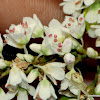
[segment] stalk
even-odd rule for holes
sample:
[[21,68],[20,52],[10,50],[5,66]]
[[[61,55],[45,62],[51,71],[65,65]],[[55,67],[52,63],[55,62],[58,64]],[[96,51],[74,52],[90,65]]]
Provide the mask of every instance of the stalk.
[[33,66],[29,66],[27,70],[25,72],[27,75],[33,68]]
[[98,66],[97,69],[97,73],[96,73],[94,81],[87,87],[86,91],[91,95],[95,94],[94,93],[95,86],[98,79],[98,75],[100,75],[100,66]]
[[24,47],[24,53],[27,54],[28,54],[28,51],[25,44]]
[[1,74],[0,79],[4,78],[5,76],[9,75],[10,69],[9,67],[6,71]]

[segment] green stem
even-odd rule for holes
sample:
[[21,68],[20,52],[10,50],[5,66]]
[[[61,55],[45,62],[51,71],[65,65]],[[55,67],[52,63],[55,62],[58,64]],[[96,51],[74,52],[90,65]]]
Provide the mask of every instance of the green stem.
[[97,73],[96,73],[94,81],[87,87],[86,91],[91,95],[95,94],[94,93],[95,86],[98,78],[98,76],[100,73],[100,66],[98,66],[97,69]]
[[67,69],[70,70],[74,67],[74,63],[72,64],[67,65]]
[[28,51],[25,44],[24,47],[24,53],[27,54],[28,54]]
[[42,54],[41,52],[37,57],[36,56],[35,63],[36,63],[40,56],[41,58]]
[[80,40],[81,40],[82,46],[83,47],[84,46],[84,42],[82,37]]
[[10,68],[9,68],[4,72],[2,73],[0,79],[1,79],[8,75],[10,71]]
[[27,75],[33,68],[33,66],[29,66],[27,70],[25,72]]

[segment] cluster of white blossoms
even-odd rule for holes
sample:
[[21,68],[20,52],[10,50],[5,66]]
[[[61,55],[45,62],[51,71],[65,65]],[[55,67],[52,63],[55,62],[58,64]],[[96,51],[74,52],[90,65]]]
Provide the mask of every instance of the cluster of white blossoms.
[[[63,0],[65,1],[59,5],[64,7],[63,8],[63,12],[68,15],[66,15],[64,20],[61,24],[57,19],[52,19],[49,24],[48,26],[44,26],[36,15],[34,13],[33,18],[29,17],[24,17],[22,23],[21,23],[17,25],[12,24],[6,31],[7,34],[3,35],[6,42],[6,44],[4,43],[2,38],[0,34],[0,70],[1,78],[3,78],[6,74],[6,72],[9,74],[7,82],[5,86],[8,90],[6,94],[1,87],[0,89],[0,100],[11,100],[16,96],[17,96],[17,100],[28,100],[28,95],[32,96],[33,100],[57,100],[59,99],[57,94],[64,95],[66,96],[66,100],[95,100],[91,97],[88,97],[89,93],[88,94],[87,87],[88,87],[84,82],[84,80],[82,74],[79,69],[74,68],[74,65],[80,61],[82,61],[83,58],[88,57],[94,59],[98,59],[100,58],[97,51],[90,47],[88,47],[86,51],[84,48],[84,43],[83,36],[86,30],[89,35],[89,36],[93,38],[97,38],[96,45],[98,48],[100,45],[100,34],[99,36],[100,28],[100,0]],[[20,49],[24,49],[24,53],[17,53],[15,58],[11,61],[8,61],[4,58],[2,53],[4,44],[6,45],[7,44],[13,47]],[[34,42],[29,43],[31,39],[35,39],[37,38],[42,38],[43,40],[41,44]],[[27,48],[27,43],[33,53],[31,55]],[[100,95],[100,90],[96,89],[97,87],[95,89],[95,95],[96,93]],[[39,56],[34,56],[34,51],[38,55]],[[7,71],[2,74],[2,73],[3,69]],[[55,87],[58,87],[58,91],[56,90],[55,92]],[[81,40],[81,44],[79,41],[77,40]],[[32,84],[35,83],[35,86]],[[60,82],[60,87],[59,85]],[[98,87],[100,86],[99,84]]]

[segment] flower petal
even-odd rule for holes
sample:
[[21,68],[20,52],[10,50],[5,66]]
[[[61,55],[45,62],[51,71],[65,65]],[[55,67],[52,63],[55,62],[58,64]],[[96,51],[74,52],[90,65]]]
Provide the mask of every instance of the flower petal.
[[49,24],[48,26],[51,28],[58,27],[56,28],[61,27],[61,23],[56,19],[52,19]]
[[89,29],[88,31],[88,35],[92,38],[96,38],[95,31],[95,29]]
[[100,28],[100,25],[91,25],[90,27],[95,29],[96,27],[97,29]]
[[35,20],[36,25],[33,31],[32,37],[35,38],[33,37],[37,38],[40,37],[44,37],[44,31],[42,23],[41,23],[36,14],[34,14],[33,16],[34,22]]
[[52,85],[50,85],[50,90],[53,97],[57,99],[57,97],[55,93],[55,91]]
[[16,67],[14,67],[10,70],[9,79],[9,84],[15,86],[20,83],[21,83],[22,79],[19,72],[20,72],[20,69],[15,66]]
[[36,14],[35,15],[34,13],[33,18],[37,25],[39,25],[43,30],[43,26],[41,22],[38,18]]
[[84,4],[87,6],[88,6],[94,3],[96,1],[94,0],[84,0]]
[[96,29],[95,31],[95,35],[98,37],[100,37],[100,29]]
[[62,68],[66,66],[66,64],[64,63],[57,62],[54,62],[46,64],[46,66],[50,66],[55,67],[55,66],[59,68]]
[[22,49],[23,47],[24,46],[20,45],[12,38],[11,37],[9,34],[4,34],[6,35],[3,35],[5,39],[6,40],[8,45],[18,48]]
[[18,93],[17,100],[28,100],[28,95],[26,90],[20,88]]
[[39,83],[37,87],[34,95],[33,98],[34,100],[36,98],[38,94],[40,89],[40,86]]
[[100,7],[98,10],[97,21],[99,24],[100,22]]
[[32,31],[33,30],[36,24],[34,20],[30,17],[24,17],[23,20],[24,25],[27,21],[28,28],[29,27],[31,27]]
[[8,99],[5,93],[1,87],[0,88],[0,100],[8,100]]
[[33,86],[29,86],[28,91],[31,96],[34,96],[35,92],[35,88]]
[[45,100],[49,98],[51,94],[50,93],[50,89],[49,84],[50,84],[48,80],[45,79],[41,81],[39,85],[40,85],[39,95],[41,99]]
[[69,88],[70,90],[74,95],[78,95],[79,93],[79,88],[76,87],[76,86],[72,86]]
[[20,87],[27,90],[29,88],[29,84],[27,82],[23,81],[19,84]]
[[63,12],[66,14],[70,14],[74,13],[75,9],[75,5],[73,1],[74,0],[71,0],[67,2],[66,3],[63,7]]
[[35,69],[31,70],[31,71],[28,75],[27,77],[28,83],[32,83],[38,76],[38,69]]
[[44,69],[45,73],[49,74],[50,75],[56,79],[57,80],[63,80],[65,76],[65,73],[63,69],[59,67],[59,68],[55,66],[56,67],[52,66],[54,67],[50,66],[44,66]]
[[54,84],[54,85],[58,85],[57,84],[56,80],[52,77],[50,76],[52,75],[47,75],[49,78]]
[[27,82],[26,74],[22,71],[20,69],[20,75],[22,79],[23,80]]
[[65,39],[62,46],[62,52],[67,53],[69,53],[71,51],[72,47],[72,40],[70,39]]
[[81,7],[83,4],[83,0],[75,0],[75,5],[76,9],[81,8]]
[[74,15],[72,16],[76,18],[81,14],[81,10],[79,10],[75,11],[72,15]]
[[96,39],[96,47],[100,47],[100,37]]
[[92,10],[88,11],[88,12],[85,17],[85,20],[89,23],[95,23],[97,20],[97,12],[93,10]]
[[68,87],[70,83],[69,82],[67,79],[64,79],[61,83],[61,88],[59,89],[64,90],[66,90]]
[[18,91],[17,90],[15,91],[11,92],[13,91],[8,91],[6,95],[9,100],[14,98]]

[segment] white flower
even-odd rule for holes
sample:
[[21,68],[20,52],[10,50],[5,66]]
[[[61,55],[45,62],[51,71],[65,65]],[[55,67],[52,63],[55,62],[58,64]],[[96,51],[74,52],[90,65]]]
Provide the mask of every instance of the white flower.
[[69,39],[65,39],[65,37],[67,34],[67,30],[66,28],[62,26],[62,24],[55,19],[54,19],[49,23],[49,27],[44,26],[46,27],[44,27],[46,36],[42,39],[44,39],[42,43],[43,44],[38,44],[34,43],[30,45],[30,49],[35,52],[40,53],[42,55],[51,55],[55,54],[64,55],[64,53],[67,53],[71,51],[72,45],[72,41]]
[[63,43],[58,42],[57,37],[57,35],[49,34],[48,36],[47,34],[45,38],[44,36],[44,39],[42,43],[43,44],[39,44],[33,43],[31,44],[30,47],[31,50],[40,54],[41,53],[43,55],[51,55],[55,54],[64,55],[65,53],[69,53],[71,50],[73,46],[72,43],[73,42],[70,38],[66,38]]
[[[16,86],[8,86],[9,91],[7,92],[7,96],[9,100],[14,98],[16,94],[19,94],[17,95],[17,100],[28,100],[28,93],[30,94],[31,96],[34,96],[34,93],[35,93],[35,88],[33,86],[28,85],[28,83],[25,82],[23,82],[20,84]],[[27,93],[27,92],[29,92]]]
[[0,69],[3,69],[7,67],[7,64],[5,60],[4,59],[0,59]]
[[32,29],[32,34],[33,32],[32,36],[33,38],[44,37],[44,31],[42,23],[40,21],[36,15],[35,13],[33,16],[33,20],[31,17],[24,17],[23,20],[23,24],[24,26],[26,22],[28,26]]
[[100,47],[100,33],[99,35],[100,31],[100,25],[91,25],[89,30],[88,31],[88,35],[92,38],[97,38],[96,41],[96,47]]
[[39,75],[38,69],[34,69],[32,70],[31,70],[27,77],[28,83],[32,83],[38,76],[38,73]]
[[82,14],[78,17],[78,21],[76,18],[70,16],[66,16],[64,22],[63,21],[62,25],[67,27],[65,28],[67,29],[69,34],[71,34],[74,38],[79,39],[81,39],[84,33],[85,29],[85,24],[84,15]]
[[35,52],[40,53],[43,55],[50,55],[57,54],[61,55],[65,54],[61,52],[62,44],[63,43],[58,42],[56,37],[58,36],[51,34],[45,36],[43,41],[42,44],[38,44],[34,43],[30,45],[30,49]]
[[51,83],[45,78],[38,84],[38,85],[35,92],[34,97],[35,98],[33,98],[34,100],[39,93],[39,97],[44,100],[48,100],[46,99],[50,98],[51,95],[55,98],[57,99],[57,97],[55,93],[55,91]]
[[56,82],[55,79],[58,80],[63,80],[65,76],[65,73],[62,67],[65,67],[67,65],[65,63],[53,62],[52,63],[48,63],[43,66],[37,65],[34,66],[41,68],[44,72],[54,83],[56,86]]
[[[84,8],[89,6],[95,2],[94,0],[63,0],[64,2],[59,5],[62,6],[63,6],[63,11],[65,14],[74,15],[74,17],[78,17],[81,12],[82,8],[83,10]],[[83,6],[83,1],[84,3],[86,6]]]
[[[83,78],[81,74],[82,73],[77,73],[74,69],[73,67],[65,76],[65,79],[61,82],[61,86],[60,90],[64,90],[69,89],[71,93],[72,92],[74,95],[78,95],[80,90],[80,88],[72,83],[74,82],[78,84],[82,83],[83,82]],[[70,96],[70,95],[69,94],[69,96]]]
[[22,72],[20,68],[19,70],[18,66],[17,68],[14,62],[13,65],[13,66],[11,70],[10,71],[9,75],[6,85],[7,88],[9,85],[15,86],[19,84],[23,81],[27,82],[27,79],[25,74],[23,71]]
[[92,48],[90,47],[88,47],[86,52],[87,56],[91,58],[95,58],[98,57],[98,52]]
[[9,100],[7,97],[7,96],[1,87],[0,88],[0,100]]
[[6,30],[7,33],[9,33],[4,35],[6,41],[8,42],[6,43],[12,46],[18,48],[22,48],[20,49],[24,48],[24,47],[29,41],[31,37],[32,33],[32,31],[30,27],[29,28],[27,24],[27,27],[22,25],[21,24],[17,25],[12,24],[9,29],[10,30]]
[[[87,9],[86,8],[85,20],[89,23],[94,23],[96,22],[100,23],[100,4],[98,0],[94,3],[94,4]],[[87,11],[88,11],[88,12],[87,13]]]
[[75,56],[70,53],[69,53],[65,55],[63,59],[64,59],[64,61],[67,65],[71,64],[75,62]]
[[46,34],[47,35],[51,34],[55,36],[58,42],[63,42],[65,38],[65,37],[67,34],[67,29],[64,27],[62,25],[58,20],[54,19],[52,20],[51,20],[48,26],[50,27],[48,27],[44,26],[44,27]]

